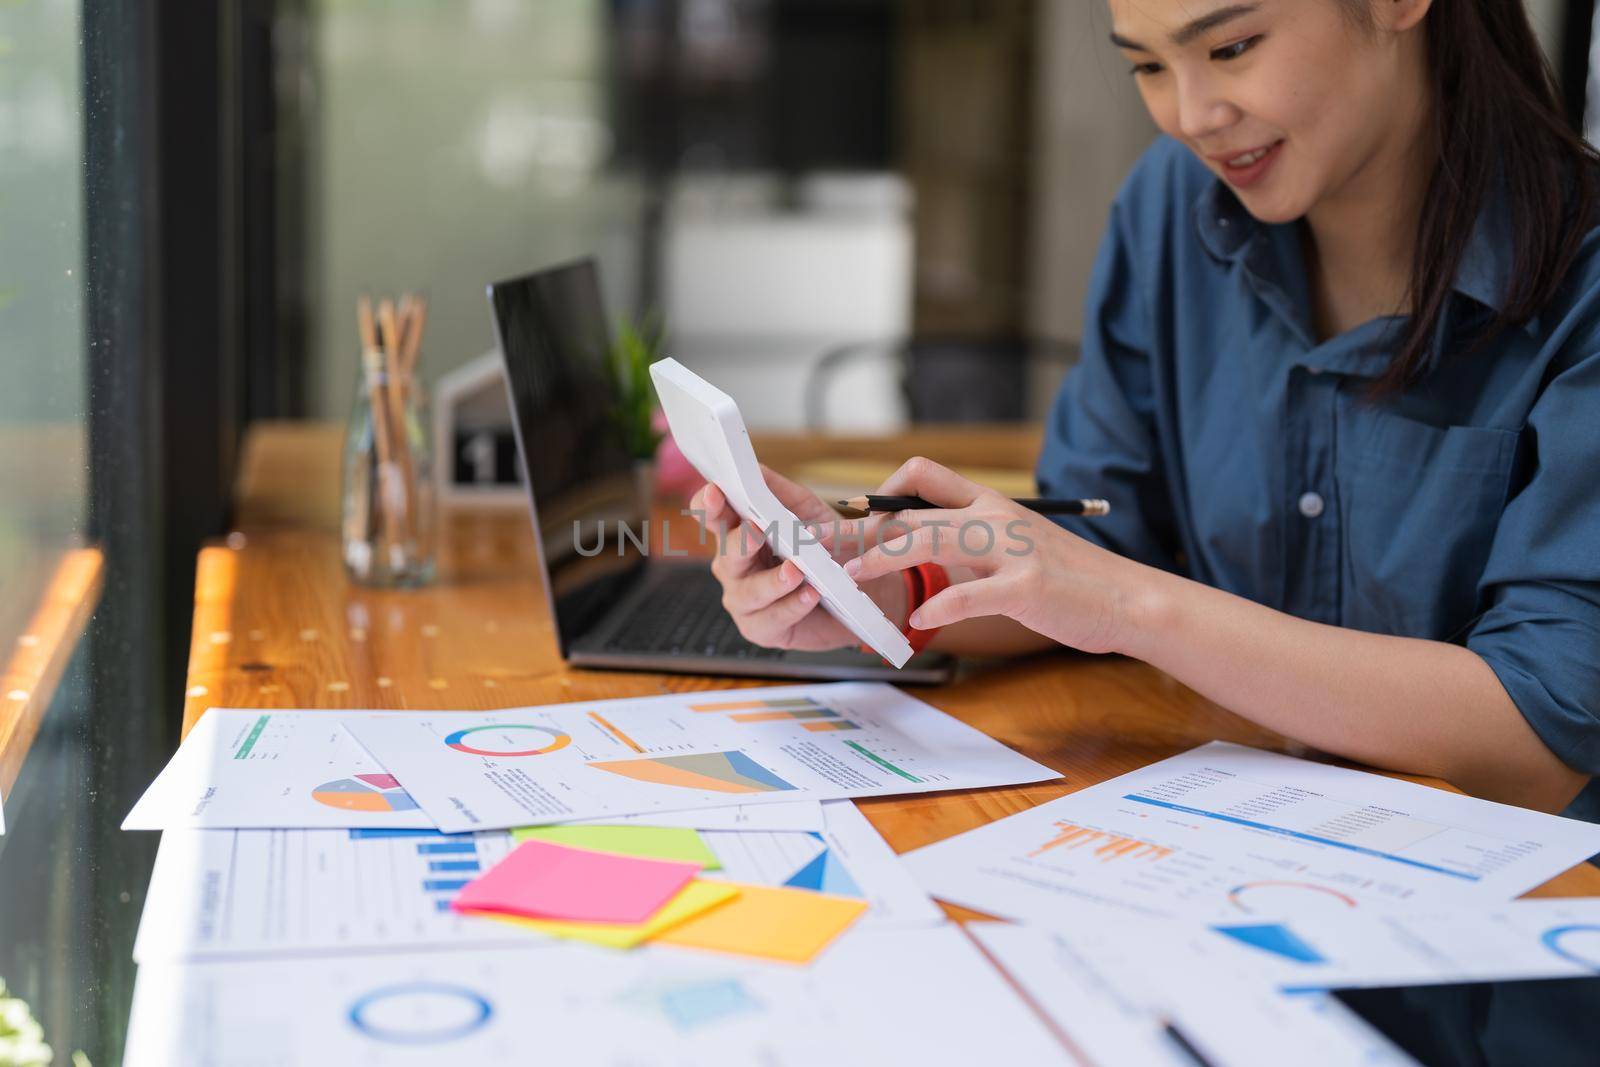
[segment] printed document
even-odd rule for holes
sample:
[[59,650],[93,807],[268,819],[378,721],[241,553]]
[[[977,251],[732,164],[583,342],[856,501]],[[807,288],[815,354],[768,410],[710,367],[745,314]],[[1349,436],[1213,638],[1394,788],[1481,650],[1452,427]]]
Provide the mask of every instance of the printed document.
[[1152,957],[1149,941],[1095,937],[1090,945],[1063,934],[1034,927],[999,923],[975,923],[966,928],[1094,1067],[1136,1064],[1152,1067],[1195,1067],[1197,1057],[1173,1036],[1169,1023],[1206,1062],[1239,1067],[1414,1067],[1415,1061],[1328,995],[1290,996],[1280,993],[1229,958],[1208,956],[1204,946],[1171,939]]
[[419,805],[446,832],[501,828],[568,820],[728,806],[929,792],[1040,781],[1059,776],[960,721],[883,683],[834,683],[563,704],[477,713],[340,713],[347,727],[374,759],[403,783]]
[[958,1067],[995,1061],[1044,1066],[1074,1064],[1060,1044],[957,927],[947,926],[849,932],[808,967],[652,945],[625,952],[552,939],[521,948],[367,955],[309,959],[142,966],[138,976],[124,1064],[128,1067],[361,1064],[366,1066],[534,1062],[578,1066],[726,1064]]
[[433,823],[396,779],[366,753],[341,726],[339,715],[323,711],[291,711],[209,708],[122,824],[124,831],[193,828],[433,828]]
[[1502,805],[1367,773],[1217,741],[906,855],[913,874],[933,896],[994,915],[1044,924],[1092,912],[1218,920],[1292,916],[1359,909],[1420,910],[1479,907],[1518,896],[1600,851],[1600,826]]

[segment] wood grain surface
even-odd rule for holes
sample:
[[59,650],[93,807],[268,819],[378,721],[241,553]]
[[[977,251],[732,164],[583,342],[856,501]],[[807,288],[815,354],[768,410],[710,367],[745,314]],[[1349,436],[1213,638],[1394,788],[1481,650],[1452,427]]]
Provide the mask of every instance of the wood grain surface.
[[[269,424],[256,428],[245,454],[237,534],[204,549],[199,559],[184,731],[209,707],[483,709],[763,684],[721,677],[571,669],[561,662],[539,582],[529,522],[523,513],[448,515],[442,525],[439,581],[420,591],[380,591],[353,586],[344,577],[335,527],[339,428]],[[906,690],[1062,774],[1061,780],[1035,785],[862,801],[860,806],[897,852],[920,847],[1218,738],[1316,758],[1316,754],[1233,715],[1144,663],[1062,651],[1021,660],[966,664],[953,684]],[[822,457],[898,458],[920,453],[942,461],[995,467],[1030,465],[1040,436],[1037,427],[852,439],[760,438],[757,453],[777,467]],[[1535,891],[1535,895],[1600,895],[1600,868],[1582,864]]]
[[103,555],[97,547],[68,549],[54,560],[41,598],[17,636],[0,684],[0,799],[10,794],[31,744],[54,697],[62,675],[98,603],[102,582]]

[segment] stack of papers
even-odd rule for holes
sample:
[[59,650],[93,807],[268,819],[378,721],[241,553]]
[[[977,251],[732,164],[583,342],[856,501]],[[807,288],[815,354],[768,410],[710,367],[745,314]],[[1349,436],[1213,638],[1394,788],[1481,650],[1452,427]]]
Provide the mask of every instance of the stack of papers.
[[[804,818],[769,805],[777,830],[707,831],[639,826],[559,826],[450,836],[427,830],[289,830],[169,832],[162,839],[135,947],[135,960],[145,962],[440,945],[490,947],[526,941],[525,930],[630,948],[666,930],[663,916],[626,929],[540,925],[539,921],[464,915],[452,908],[459,895],[482,873],[494,871],[521,839],[555,841],[613,853],[687,861],[701,868],[665,917],[681,921],[705,907],[723,903],[748,887],[787,887],[861,902],[857,921],[868,927],[937,926],[944,917],[852,802],[829,801]],[[753,936],[747,946],[752,956],[792,959],[792,951]],[[788,830],[795,821],[814,824],[818,830]]]
[[[322,989],[317,1004],[345,998],[344,1019],[316,1042],[213,1049],[215,1063],[248,1054],[284,1063],[321,1062],[335,1049],[358,1048],[364,1062],[387,1063],[413,1043],[453,1060],[497,1048],[496,1019],[517,1008],[530,976],[503,963],[522,955],[522,969],[565,968],[584,981],[560,987],[565,1001],[592,996],[601,1028],[559,1062],[612,1062],[644,1034],[652,1063],[682,1050],[725,1049],[728,1062],[783,1061],[816,1041],[800,1008],[843,1018],[854,981],[816,986],[812,976],[839,952],[902,972],[908,1018],[917,999],[997,1000],[1039,1062],[1067,1062],[1058,1043],[944,916],[849,798],[1045,780],[1055,773],[889,686],[849,684],[711,693],[483,713],[209,710],[125,822],[125,828],[165,830],[134,952],[142,971],[127,1062],[171,1062],[172,1020],[194,1011],[246,1025],[275,1011],[248,1001],[259,976],[293,970],[296,991]],[[928,1062],[962,1062],[953,1050],[975,1047],[990,1020],[976,1016],[950,1022],[925,1051]],[[415,988],[375,980],[406,971],[401,952],[417,953]],[[438,991],[446,976],[465,973],[459,993]],[[856,1052],[834,1051],[836,1062],[856,1062]],[[789,1002],[768,1004],[768,986]]]
[[[128,817],[124,828],[164,830],[134,951],[140,970],[126,1063],[518,1062],[527,1055],[527,1020],[536,1020],[540,1055],[560,1063],[971,1063],[995,1054],[1026,1063],[1129,1062],[1193,1064],[1173,1033],[1215,1063],[1388,1064],[1407,1059],[1325,992],[1358,986],[1600,972],[1600,901],[1509,901],[1600,850],[1600,827],[1233,745],[1211,744],[898,858],[851,798],[1043,781],[1055,773],[890,686],[843,683],[461,713],[210,710]],[[950,925],[933,897],[1027,924]]]
[[840,684],[689,694],[478,712],[267,711],[210,709],[124,822],[127,830],[226,828],[427,827],[451,833],[571,821],[670,816],[669,825],[686,825],[686,813],[702,809],[754,808],[805,801],[908,794],[1043,781],[1058,775],[940,711],[883,684]]
[[1322,990],[1600,974],[1600,900],[1510,901],[1600,851],[1600,827],[1355,771],[1215,742],[908,854],[905,862],[920,884],[937,897],[1030,926],[989,923],[971,927],[982,944],[1093,1062],[1193,1066],[1194,1058],[1171,1039],[1171,1026],[1212,1063],[1332,1065],[1411,1063],[1411,1059]]

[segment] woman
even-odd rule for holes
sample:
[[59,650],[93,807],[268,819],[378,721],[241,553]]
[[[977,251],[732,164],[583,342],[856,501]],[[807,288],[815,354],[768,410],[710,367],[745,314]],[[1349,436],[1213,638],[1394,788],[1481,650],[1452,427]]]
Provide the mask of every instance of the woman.
[[[1059,645],[1139,657],[1243,716],[1315,747],[1373,765],[1438,776],[1486,798],[1600,819],[1600,714],[1600,262],[1595,245],[1596,157],[1567,130],[1520,0],[1110,0],[1113,34],[1164,137],[1144,155],[1117,198],[1091,283],[1083,351],[1054,408],[1037,474],[1047,495],[1108,497],[1110,517],[1051,523],[927,460],[911,460],[880,491],[919,494],[946,510],[900,514],[900,533],[846,563],[887,612],[952,653],[1017,653]],[[815,649],[853,643],[792,570],[731,536],[714,566],[742,633],[759,644]],[[953,584],[907,614],[900,569],[940,563]],[[822,501],[773,475],[779,494],[805,520],[832,518]],[[1007,537],[954,539],[950,529],[979,521],[1000,532],[1027,520],[1028,551]],[[708,526],[727,535],[738,519],[713,488],[696,498]],[[832,541],[841,557],[855,554],[849,533]]]

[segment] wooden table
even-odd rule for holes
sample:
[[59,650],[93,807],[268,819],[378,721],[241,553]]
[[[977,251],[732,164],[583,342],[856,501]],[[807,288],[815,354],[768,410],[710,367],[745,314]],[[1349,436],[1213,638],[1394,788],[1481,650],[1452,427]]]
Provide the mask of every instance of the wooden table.
[[[645,695],[760,684],[731,678],[571,669],[561,662],[538,578],[527,513],[458,514],[445,518],[438,583],[416,591],[378,591],[349,585],[340,561],[336,524],[340,429],[313,424],[263,424],[253,429],[243,454],[237,532],[200,552],[184,731],[210,706],[325,708],[476,709]],[[1218,738],[1309,757],[1316,754],[1237,717],[1141,662],[1060,652],[1014,661],[968,665],[952,685],[910,688],[915,695],[1064,775],[1062,780],[1033,785],[864,801],[861,808],[894,849],[903,853]],[[757,452],[778,468],[831,454],[895,459],[921,453],[943,462],[996,467],[1030,467],[1037,452],[1040,431],[1033,429],[922,431],[885,439],[762,438]],[[1532,893],[1543,896],[1600,895],[1600,869],[1585,863]]]
[[53,699],[59,683],[97,605],[101,589],[103,557],[98,547],[80,547],[61,552],[48,566],[42,594],[18,636],[0,679],[0,802],[11,795],[32,742]]
[[81,505],[87,494],[87,431],[81,420],[47,421],[27,420],[0,426],[0,486],[6,486],[5,506],[16,521],[13,529],[0,517],[0,609],[0,634],[9,645],[0,645],[0,798],[10,798],[27,753],[55,696],[58,685],[97,606],[102,584],[103,556],[98,546],[79,543],[65,531],[79,529]]

